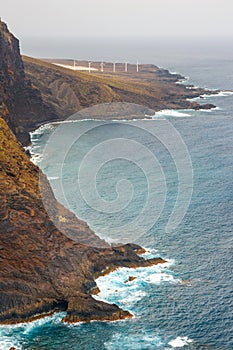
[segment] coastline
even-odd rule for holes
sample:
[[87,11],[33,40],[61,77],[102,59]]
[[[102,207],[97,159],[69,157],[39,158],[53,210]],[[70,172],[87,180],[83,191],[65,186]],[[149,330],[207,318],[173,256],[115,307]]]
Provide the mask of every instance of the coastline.
[[[203,104],[197,103],[194,99],[199,97],[204,94],[216,94],[220,91],[207,90],[206,88],[198,88],[190,84],[186,85],[181,82],[186,78],[178,74],[172,74],[168,70],[160,68],[152,64],[142,64],[140,73],[135,73],[135,65],[129,65],[129,69],[127,73],[123,71],[118,71],[112,74],[112,65],[109,61],[105,63],[109,70],[103,73],[99,72],[89,72],[73,71],[68,68],[56,66],[49,62],[57,60],[40,60],[33,58],[22,56],[27,78],[31,80],[34,86],[41,92],[44,102],[49,113],[46,112],[43,116],[31,119],[30,125],[21,124],[27,133],[34,130],[44,123],[63,121],[74,114],[83,115],[78,119],[123,120],[129,120],[150,118],[154,113],[164,109],[210,109],[216,107],[210,103]],[[85,109],[106,104],[113,104],[115,103],[122,103],[122,111],[116,114],[100,113],[97,115],[85,116]],[[132,110],[124,109],[124,103],[132,103]],[[30,143],[28,135],[27,138],[23,137],[23,145],[26,146]],[[94,62],[91,64],[98,66],[100,62]],[[137,101],[137,108],[133,106]]]
[[[215,96],[217,97],[220,96],[227,96],[227,94],[232,94],[232,92],[230,91],[220,91],[217,93],[213,93],[209,95],[208,94],[203,98]],[[104,276],[114,271],[119,267],[114,267],[101,272],[101,273],[95,276],[95,278],[100,278],[98,277]],[[86,319],[79,316],[77,316],[73,318],[72,317],[72,321],[68,321],[68,323],[85,322],[90,322],[86,320]],[[118,314],[118,316],[116,316],[120,318],[115,318],[115,315],[112,320],[107,318],[104,320],[113,321],[117,319],[123,319],[120,317],[127,318],[132,316],[130,314],[126,314],[122,315]],[[62,121],[54,122],[55,123],[72,122],[78,122],[82,120],[82,119],[77,119],[78,120]],[[97,287],[95,287],[92,292],[91,294],[94,295],[98,294],[99,291],[98,291]],[[99,318],[94,316],[93,320],[100,320]],[[155,263],[155,265],[159,263],[160,260],[156,260]],[[142,247],[142,249],[140,252],[140,254],[144,252]],[[45,125],[53,124],[53,122],[47,124]],[[162,263],[165,263],[167,261],[162,261]],[[83,119],[84,120],[91,120],[89,119]],[[63,320],[66,322],[66,319]],[[92,120],[96,120],[98,119],[94,119]],[[186,116],[184,115],[183,115],[184,117]],[[126,121],[128,120],[126,119],[125,119]]]
[[[44,61],[20,56],[18,40],[10,33],[0,17],[1,76],[0,83],[0,265],[0,321],[4,319],[10,323],[0,324],[0,350],[43,349],[105,349],[109,350],[144,349],[233,349],[233,330],[231,308],[231,272],[232,213],[231,206],[233,123],[233,102],[232,49],[226,37],[214,38],[215,25],[203,41],[203,33],[209,32],[203,8],[196,10],[195,5],[187,15],[198,13],[205,23],[204,30],[199,39],[187,37],[177,41],[173,30],[173,38],[151,38],[147,41],[129,39],[117,42],[92,39],[84,42],[62,38],[53,40],[51,46],[46,46],[50,39],[38,39],[45,55],[94,58],[110,57],[142,62],[152,62],[169,68],[169,72],[152,64],[140,65],[140,76],[136,72],[137,65],[128,64],[128,72],[124,71],[126,63],[120,63],[113,75],[113,62],[89,62],[94,68],[88,73],[88,61],[78,63],[83,70],[56,66]],[[132,205],[117,216],[92,211],[79,198],[77,169],[85,154],[102,139],[106,140],[123,136],[132,137],[153,152],[164,175],[166,190],[166,202],[159,218],[148,233],[135,240],[141,225],[129,230],[124,225],[125,221],[135,217],[146,197],[147,174],[156,174],[153,183],[160,194],[164,192],[153,164],[141,150],[133,148],[131,153],[142,159],[148,170],[143,183],[144,166],[139,174],[125,162],[106,164],[93,182],[87,173],[95,174],[94,166],[98,161],[97,153],[83,171],[86,191],[94,198],[93,183],[102,199],[111,199],[119,192],[118,179],[126,178],[133,189]],[[179,193],[187,194],[190,188],[192,193],[188,209],[179,226],[167,235],[165,227],[166,221],[171,219],[173,205],[181,209],[184,201],[179,202]],[[180,165],[185,156],[175,142],[171,154],[166,146],[172,144],[172,134],[161,129],[167,124],[175,127],[190,155],[192,171],[192,182],[187,175],[187,161]],[[63,133],[47,155],[41,150],[59,123],[66,123],[73,113],[80,115],[80,124],[63,125],[68,134]],[[129,111],[123,108],[117,115],[100,110],[91,118],[84,113],[90,108],[105,104],[124,103],[139,102],[138,109]],[[75,132],[82,134],[90,126],[96,132],[86,132],[75,148],[66,153],[65,141]],[[159,194],[144,213],[145,222],[156,216],[156,210],[162,203]],[[40,152],[47,163],[37,163],[46,171],[44,177],[26,148],[34,145],[35,154]],[[111,231],[117,223],[118,242],[139,242],[142,247],[130,244],[117,247]],[[158,142],[136,130],[136,124],[158,134]],[[63,151],[67,154],[65,167],[60,171],[55,154]],[[60,194],[59,180],[68,187],[66,202]],[[39,55],[36,41],[30,40],[29,53]],[[68,17],[63,14],[58,27],[64,32],[68,28],[62,28]],[[187,31],[191,30],[195,36],[200,29],[188,24]],[[72,208],[75,215],[56,201],[55,194],[67,208]],[[46,25],[36,30],[36,20],[33,29],[42,35]],[[30,133],[37,133],[34,144],[30,143]],[[110,154],[110,147],[103,147],[103,156]],[[123,198],[129,198],[127,190],[123,187]],[[41,177],[44,191],[37,185]],[[164,132],[167,142],[160,142]],[[46,212],[46,201],[52,213]],[[82,36],[82,30],[72,34]],[[151,266],[141,266],[150,260]],[[131,150],[121,142],[120,147]],[[101,63],[106,65],[101,73]],[[47,6],[43,15],[51,9]],[[162,26],[160,31],[170,30]],[[101,132],[100,124],[106,124]],[[104,246],[101,237],[108,242]],[[174,12],[173,21],[178,22]],[[46,37],[53,33],[47,30]],[[22,16],[18,16],[18,26]]]
[[[28,158],[23,149],[3,119],[0,119],[1,166],[2,164],[1,179],[0,193],[2,200],[0,229],[2,233],[0,266],[2,287],[1,297],[4,302],[0,304],[0,324],[12,324],[26,322],[45,316],[56,311],[67,311],[64,321],[69,322],[85,321],[89,323],[91,319],[106,320],[115,320],[131,317],[128,311],[124,311],[115,305],[109,304],[93,299],[92,291],[96,290],[95,279],[102,274],[105,274],[120,267],[129,267],[150,266],[161,262],[161,259],[145,260],[136,253],[142,253],[142,248],[133,244],[128,244],[117,247],[112,247],[100,239],[89,227],[86,222],[79,219],[56,200],[47,179],[40,171]],[[48,206],[53,209],[52,215],[56,222],[56,226],[44,208],[39,185],[39,175]],[[67,237],[74,234],[75,240]],[[17,276],[16,281],[9,276]],[[64,216],[67,220],[64,227]],[[17,294],[15,294],[16,286],[17,282]]]
[[[64,321],[68,323],[85,322],[89,322],[92,320],[101,320],[114,321],[120,319],[129,318],[133,317],[127,311],[124,313],[119,312],[118,308],[115,310],[111,310],[112,313],[113,311],[113,316],[100,318],[94,316],[93,318],[89,319],[76,314],[64,319]],[[109,273],[116,270],[116,269],[120,267],[120,265],[118,265],[106,271],[101,270],[100,274],[95,275],[95,279],[99,277]],[[47,317],[48,313],[41,313],[43,314],[35,315],[31,318],[27,317],[26,322],[31,322],[35,320],[35,318],[37,319]],[[12,322],[2,323],[1,321],[1,324],[14,324],[22,322],[24,320],[19,320],[16,322]],[[50,315],[58,311],[53,311],[49,313]],[[155,264],[157,263],[161,263],[161,261],[156,260]],[[90,295],[96,294],[96,293],[92,291]],[[140,254],[144,251],[140,250]],[[135,268],[135,265],[131,267]],[[81,299],[82,301],[82,295],[81,297],[80,301]],[[152,260],[151,263],[153,264]],[[138,267],[142,265],[137,266]],[[57,310],[60,311],[62,310]]]
[[[0,322],[0,326],[8,326],[32,323],[40,319],[50,317],[57,313],[65,312],[67,314],[62,319],[63,323],[69,324],[88,323],[92,321],[119,321],[125,319],[132,318],[134,314],[114,304],[109,303],[105,300],[98,299],[98,294],[102,292],[100,291],[97,284],[91,289],[89,296],[81,292],[80,297],[75,297],[75,310],[76,311],[64,308],[56,308],[50,311],[31,315],[32,316],[27,315],[22,318],[2,320]],[[159,257],[157,258],[144,259],[138,264],[129,264],[128,269],[132,270],[143,268],[141,267],[148,268],[158,265],[166,265],[167,261]],[[110,267],[95,275],[95,280],[108,275],[121,268],[125,267],[124,265],[120,266]],[[94,308],[90,314],[90,306],[93,302]],[[139,252],[145,251],[143,247],[139,247]],[[77,304],[81,305],[77,311]]]
[[[99,288],[97,282],[96,285],[90,292],[91,299],[84,294],[80,294],[80,298],[75,300],[76,304],[78,301],[81,305],[81,311],[77,312],[76,310],[75,314],[69,315],[69,311],[64,308],[56,309],[47,312],[36,314],[26,317],[12,320],[0,321],[0,327],[5,326],[16,326],[22,324],[29,324],[38,321],[38,320],[50,317],[57,313],[63,313],[67,314],[63,316],[61,321],[66,324],[71,324],[88,323],[94,321],[102,321],[113,322],[135,317],[134,316],[131,311],[123,310],[120,306],[110,303],[106,300],[103,300],[97,296],[101,291]],[[158,265],[167,268],[170,262],[159,257],[154,257],[152,258],[145,259],[140,264],[132,266],[126,267],[129,271],[129,283],[130,281],[130,273],[134,271],[134,272],[143,268],[152,268]],[[104,317],[100,316],[96,314],[89,315],[89,310],[88,313],[89,317],[85,317],[86,309],[88,310],[90,306],[90,302],[94,297],[95,309],[97,304],[101,307],[109,306],[111,310],[111,315],[104,315]],[[95,282],[99,279],[113,273],[118,270],[126,268],[125,266],[117,266],[103,270],[95,275]],[[146,249],[138,246],[138,255],[143,255],[146,251]],[[104,313],[107,310],[103,309]]]

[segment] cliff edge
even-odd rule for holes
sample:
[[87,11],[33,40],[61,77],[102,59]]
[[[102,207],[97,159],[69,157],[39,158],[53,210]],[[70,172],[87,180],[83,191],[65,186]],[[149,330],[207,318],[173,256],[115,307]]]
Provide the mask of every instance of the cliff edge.
[[29,131],[36,127],[35,125],[42,123],[49,119],[50,120],[56,119],[56,115],[51,107],[46,105],[42,99],[41,93],[31,82],[25,75],[24,66],[20,53],[19,42],[9,30],[6,24],[0,20],[0,109],[1,115],[6,121],[21,143],[26,144],[30,143]]

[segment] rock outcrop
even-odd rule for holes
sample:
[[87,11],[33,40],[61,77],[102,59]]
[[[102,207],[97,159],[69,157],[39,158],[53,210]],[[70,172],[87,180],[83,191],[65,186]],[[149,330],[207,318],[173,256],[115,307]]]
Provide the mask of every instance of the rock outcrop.
[[9,31],[6,24],[0,20],[0,114],[6,121],[19,140],[24,144],[28,144],[30,141],[28,131],[32,130],[35,126],[48,120],[52,120],[56,115],[51,107],[45,104],[42,99],[41,93],[31,82],[25,75],[23,62],[22,61],[19,48],[19,41]]

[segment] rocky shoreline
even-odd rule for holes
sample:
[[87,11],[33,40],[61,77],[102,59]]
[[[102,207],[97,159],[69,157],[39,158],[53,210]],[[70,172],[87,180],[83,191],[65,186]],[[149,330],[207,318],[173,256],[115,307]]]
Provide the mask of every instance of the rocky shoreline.
[[[212,94],[220,92],[218,91],[211,91],[201,88],[197,88],[192,85],[184,85],[179,83],[186,78],[178,74],[172,74],[167,70],[151,64],[144,64],[140,65],[140,72],[136,73],[136,66],[132,64],[128,64],[128,71],[126,74],[123,69],[112,74],[112,64],[104,61],[105,73],[98,71],[90,74],[76,71],[54,65],[52,62],[71,64],[72,60],[40,60],[24,56],[23,57],[26,75],[32,82],[42,93],[44,101],[49,105],[56,105],[56,120],[63,120],[73,114],[85,113],[85,108],[89,108],[98,104],[100,109],[101,104],[122,103],[122,111],[116,114],[112,113],[93,115],[85,115],[86,119],[124,119],[128,120],[150,118],[154,113],[163,109],[210,109],[216,107],[212,104],[201,104],[191,100],[205,94]],[[91,90],[86,91],[84,100],[82,93],[87,81]],[[124,109],[124,102],[128,104],[132,103],[132,109]],[[77,61],[77,65],[87,65],[88,61]],[[99,67],[100,62],[92,62],[93,67]],[[135,100],[137,104],[137,108],[135,108]],[[62,103],[62,109],[59,107]]]
[[[5,23],[0,21],[0,144],[0,238],[0,324],[12,324],[32,321],[59,311],[68,312],[63,321],[67,323],[96,320],[115,320],[133,317],[130,313],[119,308],[118,306],[95,300],[92,295],[98,292],[95,279],[120,267],[145,267],[166,262],[161,258],[146,260],[139,255],[143,252],[142,248],[133,244],[112,247],[95,235],[88,225],[56,201],[47,179],[41,172],[39,168],[33,164],[25,153],[21,143],[26,145],[30,142],[29,133],[42,123],[58,120],[63,120],[72,113],[97,104],[120,102],[132,103],[132,109],[124,111],[124,118],[141,117],[163,108],[200,108],[199,104],[187,100],[208,92],[202,89],[190,89],[175,83],[181,78],[152,65],[145,65],[140,76],[119,74],[114,79],[96,74],[89,76],[83,73],[71,72],[64,68],[56,67],[50,63],[24,57],[23,64],[20,54],[18,41],[9,31]],[[41,194],[41,187],[47,204],[52,210],[49,216],[45,209]],[[140,106],[134,105],[135,100]],[[212,104],[205,107],[211,108]]]
[[[117,247],[112,247],[105,243],[91,231],[87,224],[79,219],[56,201],[46,177],[41,175],[38,167],[31,163],[20,144],[4,121],[0,118],[0,162],[1,166],[0,177],[0,196],[1,200],[0,221],[0,234],[1,238],[0,253],[0,324],[12,324],[31,321],[51,314],[58,311],[67,311],[67,315],[63,321],[68,323],[95,320],[114,320],[131,317],[130,313],[119,308],[119,307],[95,300],[91,295],[96,292],[95,279],[101,275],[108,273],[119,267],[145,267],[164,262],[162,259],[145,260],[138,254],[143,252],[142,248],[136,245],[130,244]],[[49,205],[53,210],[53,218],[47,214],[44,208],[39,187],[39,176],[42,176],[42,187]],[[66,218],[66,228],[64,222],[63,218]],[[64,230],[67,230],[67,235],[63,234]],[[68,237],[74,236],[75,241]],[[62,227],[62,232],[58,229]]]

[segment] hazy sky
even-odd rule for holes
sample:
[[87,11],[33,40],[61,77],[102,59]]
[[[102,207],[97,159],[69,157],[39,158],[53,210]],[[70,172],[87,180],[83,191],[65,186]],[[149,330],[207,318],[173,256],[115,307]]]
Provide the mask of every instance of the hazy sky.
[[65,0],[8,0],[2,2],[0,6],[0,15],[4,21],[8,23],[10,29],[18,38],[31,37],[101,37],[105,36],[110,37],[129,37],[180,36],[233,36],[233,0]]

